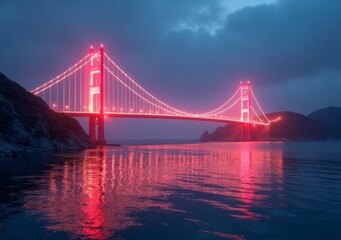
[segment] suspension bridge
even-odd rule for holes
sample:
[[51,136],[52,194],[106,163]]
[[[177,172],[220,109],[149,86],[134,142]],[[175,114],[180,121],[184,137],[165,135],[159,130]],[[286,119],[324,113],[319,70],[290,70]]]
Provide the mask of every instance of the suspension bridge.
[[105,118],[113,117],[130,118],[147,118],[170,119],[223,122],[234,122],[246,124],[261,125],[268,125],[272,122],[278,120],[269,120],[262,109],[252,90],[250,82],[241,82],[239,86],[230,98],[219,106],[207,112],[201,113],[193,113],[176,108],[168,104],[149,92],[133,79],[114,61],[105,52],[102,44],[99,50],[94,50],[92,45],[88,54],[71,67],[54,78],[31,91],[34,94],[41,97],[54,111],[61,112],[73,117],[85,117],[89,119],[89,135],[92,141],[97,144],[106,144],[104,133]]

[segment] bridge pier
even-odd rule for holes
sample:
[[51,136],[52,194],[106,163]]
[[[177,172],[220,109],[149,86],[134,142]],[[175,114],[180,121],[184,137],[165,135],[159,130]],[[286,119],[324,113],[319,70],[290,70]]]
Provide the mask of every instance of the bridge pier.
[[104,145],[102,144],[106,144],[106,141],[104,135],[104,114],[103,116],[102,114],[98,116],[98,135],[97,144]]
[[94,145],[105,145],[106,143],[105,137],[104,134],[104,116],[99,114],[99,115],[89,117],[89,135],[91,140]]
[[241,140],[244,141],[249,141],[253,140],[251,138],[251,127],[249,123],[242,123],[241,126]]
[[90,116],[89,119],[89,136],[92,142],[94,143],[96,139],[96,118],[94,116]]

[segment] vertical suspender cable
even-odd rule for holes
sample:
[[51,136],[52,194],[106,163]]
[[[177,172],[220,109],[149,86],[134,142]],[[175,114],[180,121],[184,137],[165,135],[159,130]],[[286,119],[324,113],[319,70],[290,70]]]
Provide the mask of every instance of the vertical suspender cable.
[[[70,87],[71,89],[70,84],[71,84],[70,81],[72,81],[71,78],[72,80],[71,75],[68,79],[68,107],[70,107],[66,110],[71,111],[71,91]],[[76,73],[72,74],[73,76],[74,79],[76,77],[74,77]]]
[[49,87],[49,103],[50,109],[52,105],[51,102],[51,87]]
[[[65,105],[65,78],[62,80],[62,88],[63,86],[62,90],[63,88],[62,101],[62,110],[65,111],[64,107]],[[64,77],[65,77],[65,73],[64,72]]]
[[79,102],[78,101],[79,105],[79,111],[82,112],[83,110],[82,97],[83,91],[81,81],[82,83],[82,69],[83,71],[82,67],[79,71],[78,87],[78,88],[80,92],[79,97],[78,95],[78,99],[76,99],[76,101],[78,100]]
[[58,83],[55,85],[57,89],[57,94],[55,96],[56,108],[59,108],[59,90],[60,92],[59,87],[60,84]]

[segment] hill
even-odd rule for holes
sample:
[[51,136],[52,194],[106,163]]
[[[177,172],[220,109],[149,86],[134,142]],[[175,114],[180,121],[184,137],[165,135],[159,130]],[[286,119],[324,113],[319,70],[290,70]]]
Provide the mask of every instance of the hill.
[[341,138],[340,128],[337,124],[340,120],[341,108],[328,108],[326,109],[322,109],[312,113],[307,116],[292,112],[279,112],[266,114],[269,119],[274,119],[280,116],[281,120],[273,123],[268,126],[252,126],[246,127],[240,124],[235,123],[231,123],[219,128],[210,134],[207,131],[203,133],[200,140],[203,141],[239,141],[243,140],[260,141],[274,141],[279,140],[283,141],[302,140],[319,140],[336,139]]
[[335,138],[341,138],[341,107],[328,107],[313,112],[308,115],[308,117],[317,121],[326,127],[329,136]]
[[35,96],[13,81],[9,80],[6,76],[0,73],[0,155],[14,152],[44,150],[60,150],[83,149],[93,147],[88,136],[76,120],[65,115],[52,111],[44,101],[40,98]]

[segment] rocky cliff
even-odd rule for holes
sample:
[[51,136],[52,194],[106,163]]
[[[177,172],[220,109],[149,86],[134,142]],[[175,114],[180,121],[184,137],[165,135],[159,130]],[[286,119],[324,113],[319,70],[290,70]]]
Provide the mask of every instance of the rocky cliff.
[[283,141],[300,140],[318,140],[341,139],[341,131],[339,124],[341,120],[341,108],[327,108],[312,113],[307,116],[292,112],[280,112],[267,114],[268,119],[274,119],[280,116],[282,120],[272,123],[268,126],[246,126],[235,123],[230,123],[223,127],[220,127],[210,134],[207,131],[202,134],[201,141],[239,141],[243,140],[260,141],[275,141],[279,140]]
[[10,80],[0,72],[0,155],[14,152],[44,150],[61,150],[84,149],[93,147],[88,136],[76,120],[65,115],[52,111],[41,98],[35,96],[16,83]]

